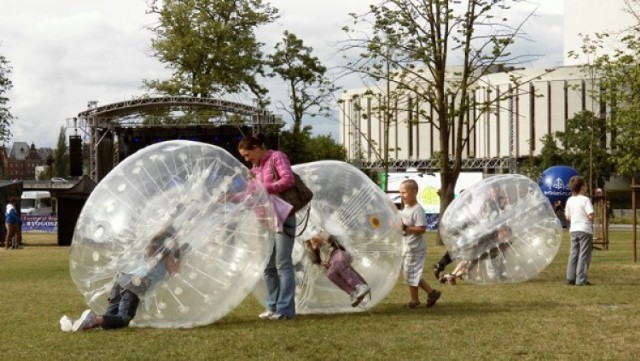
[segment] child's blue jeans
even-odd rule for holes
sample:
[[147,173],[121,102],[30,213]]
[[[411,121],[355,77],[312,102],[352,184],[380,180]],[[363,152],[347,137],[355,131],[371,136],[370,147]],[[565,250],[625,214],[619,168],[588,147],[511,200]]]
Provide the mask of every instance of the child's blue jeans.
[[110,329],[123,328],[128,326],[130,322],[135,316],[139,302],[139,297],[131,291],[122,288],[119,283],[115,282],[111,290],[108,307],[106,312],[103,316],[104,321],[102,327],[105,329]]

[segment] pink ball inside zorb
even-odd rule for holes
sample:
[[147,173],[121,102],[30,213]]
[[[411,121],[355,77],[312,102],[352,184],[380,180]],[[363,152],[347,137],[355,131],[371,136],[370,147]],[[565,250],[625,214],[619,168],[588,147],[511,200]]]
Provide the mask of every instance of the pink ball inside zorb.
[[[114,168],[96,187],[88,199],[78,219],[71,246],[70,263],[71,277],[91,309],[100,314],[105,313],[111,288],[115,281],[139,295],[141,301],[131,325],[143,327],[185,328],[209,324],[226,315],[248,295],[260,277],[273,247],[273,218],[270,203],[263,187],[250,180],[248,169],[224,149],[209,144],[187,141],[169,141],[149,146],[128,157]],[[177,273],[171,275],[158,269],[159,255],[169,253],[179,257],[181,263]],[[174,230],[159,237],[153,247],[160,250],[149,256],[152,238],[170,227]]]
[[514,174],[494,176],[483,180],[466,189],[449,205],[440,221],[440,230],[443,241],[451,256],[458,262],[467,262],[467,274],[466,278],[469,282],[482,284],[523,282],[536,276],[550,264],[557,253],[561,241],[562,227],[550,203],[537,184],[525,176]]

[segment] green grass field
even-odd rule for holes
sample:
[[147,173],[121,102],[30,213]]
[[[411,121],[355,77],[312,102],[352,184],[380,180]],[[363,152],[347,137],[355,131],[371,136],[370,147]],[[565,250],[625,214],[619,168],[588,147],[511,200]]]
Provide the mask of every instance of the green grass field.
[[[538,278],[522,284],[491,286],[477,286],[462,281],[456,286],[436,284],[443,294],[437,305],[430,309],[405,310],[400,306],[408,300],[407,288],[400,279],[391,294],[368,313],[300,316],[291,321],[262,321],[256,317],[263,309],[251,295],[227,316],[208,326],[191,329],[149,329],[131,328],[114,331],[95,329],[87,332],[65,333],[60,331],[58,321],[64,313],[76,318],[86,307],[81,296],[70,279],[68,268],[69,248],[55,246],[55,235],[25,234],[26,249],[15,251],[0,251],[0,304],[2,308],[0,319],[0,360],[72,360],[79,359],[144,360],[347,360],[514,360],[635,360],[640,358],[640,302],[639,265],[632,262],[632,232],[619,231],[610,233],[611,243],[608,251],[594,251],[590,272],[593,287],[571,287],[564,284],[569,239],[566,232],[557,258]],[[434,233],[428,233],[428,266],[433,264],[445,250],[435,245]],[[429,266],[425,268],[427,282],[436,283]]]

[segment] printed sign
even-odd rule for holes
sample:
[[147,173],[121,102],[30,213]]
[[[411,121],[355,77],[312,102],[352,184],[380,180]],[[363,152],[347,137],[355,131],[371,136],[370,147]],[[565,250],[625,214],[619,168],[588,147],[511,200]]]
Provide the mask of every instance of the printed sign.
[[25,232],[37,230],[39,231],[52,232],[57,232],[58,223],[57,216],[47,215],[21,215],[22,225],[22,231]]

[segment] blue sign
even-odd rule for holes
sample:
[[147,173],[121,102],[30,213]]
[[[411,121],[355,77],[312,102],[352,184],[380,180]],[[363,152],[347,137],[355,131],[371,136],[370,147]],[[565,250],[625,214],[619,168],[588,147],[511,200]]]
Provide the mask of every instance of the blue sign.
[[37,230],[39,231],[52,232],[57,232],[58,223],[57,216],[45,215],[21,215],[22,225],[22,231],[25,232]]

